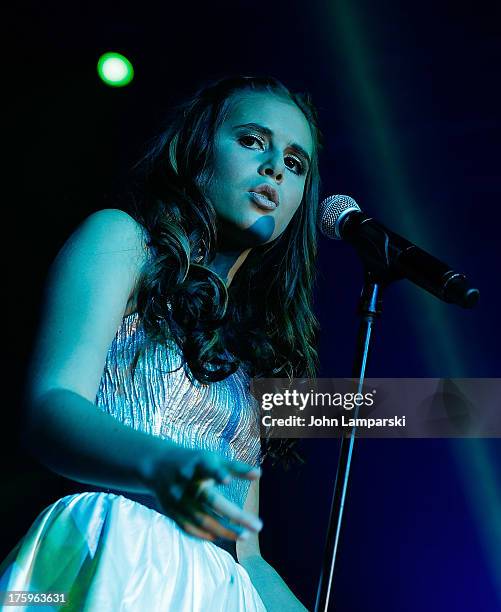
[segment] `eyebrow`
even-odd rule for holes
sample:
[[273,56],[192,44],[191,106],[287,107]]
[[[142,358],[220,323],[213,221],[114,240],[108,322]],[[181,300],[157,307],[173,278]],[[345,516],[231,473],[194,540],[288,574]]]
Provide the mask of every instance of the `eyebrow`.
[[[260,132],[269,138],[273,138],[273,131],[267,127],[261,125],[256,123],[250,123],[242,124],[234,126],[234,129],[246,128],[254,130]],[[310,167],[311,161],[310,157],[303,147],[296,143],[291,143],[289,146],[297,151],[305,160]]]

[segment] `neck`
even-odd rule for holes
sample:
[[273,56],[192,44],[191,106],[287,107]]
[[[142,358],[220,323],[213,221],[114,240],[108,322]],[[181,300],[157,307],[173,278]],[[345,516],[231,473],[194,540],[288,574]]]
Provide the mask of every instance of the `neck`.
[[227,287],[231,284],[232,279],[247,257],[251,250],[249,247],[248,249],[235,251],[231,250],[218,251],[214,259],[208,266],[213,271],[219,275],[225,282]]

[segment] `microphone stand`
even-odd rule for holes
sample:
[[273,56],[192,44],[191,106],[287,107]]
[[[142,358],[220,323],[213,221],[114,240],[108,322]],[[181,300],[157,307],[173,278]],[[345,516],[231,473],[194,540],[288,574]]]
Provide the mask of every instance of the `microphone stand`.
[[[336,477],[333,494],[322,568],[320,576],[315,607],[315,612],[327,612],[329,604],[335,560],[339,539],[350,468],[356,431],[354,425],[349,431],[345,431],[342,436]],[[369,272],[367,272],[359,303],[358,311],[361,317],[359,326],[355,356],[353,366],[353,377],[358,379],[358,393],[362,392],[364,379],[367,367],[374,324],[382,309],[382,302],[381,291],[383,284]],[[358,418],[359,406],[355,407],[354,418]]]
[[[382,311],[382,303],[381,290],[392,282],[405,277],[402,259],[412,268],[417,266],[413,273],[409,278],[444,301],[453,302],[468,308],[474,306],[478,298],[479,291],[468,286],[463,275],[451,274],[448,266],[431,257],[416,247],[399,238],[395,241],[392,234],[382,225],[375,223],[369,224],[364,235],[358,235],[355,230],[360,219],[356,215],[355,222],[351,222],[349,217],[342,225],[344,238],[354,246],[365,267],[365,280],[359,303],[358,311],[361,317],[352,374],[358,381],[358,392],[362,393],[375,321]],[[329,602],[336,554],[339,541],[342,517],[357,426],[343,429],[337,471],[332,500],[322,568],[320,576],[315,607],[315,612],[328,612]],[[435,281],[430,284],[418,282],[420,278],[415,272],[426,268],[433,273]],[[437,293],[434,286],[438,283],[443,289]],[[359,413],[359,405],[354,410],[355,420]],[[372,220],[364,217],[362,223]]]

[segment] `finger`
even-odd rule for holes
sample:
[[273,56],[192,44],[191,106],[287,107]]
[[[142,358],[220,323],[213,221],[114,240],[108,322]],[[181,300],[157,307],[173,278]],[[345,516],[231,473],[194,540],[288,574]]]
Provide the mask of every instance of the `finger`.
[[228,484],[231,479],[231,475],[225,464],[226,462],[221,460],[221,458],[215,454],[209,454],[204,456],[202,460],[196,465],[194,472],[194,478],[197,480],[213,479],[223,484]]
[[228,484],[231,480],[231,475],[227,469],[223,466],[220,466],[214,470],[212,474],[215,480],[222,484]]
[[187,510],[185,506],[185,511],[197,527],[218,537],[222,537],[234,541],[239,539],[243,540],[249,537],[250,533],[247,529],[236,525],[230,525],[226,526],[202,508],[193,505]]
[[188,503],[190,498],[198,500],[204,497],[205,491],[207,488],[213,486],[215,483],[215,479],[211,478],[207,478],[203,479],[193,480],[185,487],[183,499],[188,498]]
[[232,474],[238,477],[254,480],[260,477],[262,472],[259,467],[252,466],[246,463],[239,461],[227,461],[226,466],[227,470]]
[[244,540],[251,536],[250,530],[245,526],[228,524],[224,516],[214,515],[209,508],[199,506],[191,505],[187,512],[197,526],[216,535],[218,537],[226,538],[230,540]]
[[220,493],[213,487],[204,489],[201,500],[210,510],[215,512],[235,523],[242,525],[248,528],[254,532],[258,532],[262,529],[263,523],[258,517],[243,510]]
[[214,541],[215,537],[214,535],[205,529],[193,523],[193,519],[191,519],[183,513],[177,511],[171,512],[171,517],[178,525],[181,529],[189,534],[200,538],[206,540],[210,541]]

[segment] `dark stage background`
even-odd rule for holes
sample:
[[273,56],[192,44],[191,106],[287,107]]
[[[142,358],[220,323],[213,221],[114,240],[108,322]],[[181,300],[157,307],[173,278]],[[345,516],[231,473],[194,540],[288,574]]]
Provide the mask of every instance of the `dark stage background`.
[[[294,89],[310,90],[319,109],[326,144],[322,159],[323,196],[334,193],[352,194],[362,207],[395,230],[467,274],[482,291],[478,307],[470,312],[447,305],[403,281],[386,292],[383,316],[378,326],[369,375],[376,377],[500,377],[499,340],[499,237],[501,183],[499,179],[500,27],[499,2],[460,5],[456,2],[284,1],[214,3],[121,3],[114,6],[91,2],[22,3],[14,16],[15,43],[4,60],[13,71],[13,112],[5,117],[5,128],[14,128],[14,143],[9,150],[15,191],[6,207],[14,213],[13,225],[3,226],[12,242],[4,268],[10,275],[4,329],[7,335],[4,390],[2,558],[10,550],[41,510],[58,497],[83,488],[52,474],[21,453],[15,442],[19,427],[19,396],[46,270],[69,233],[92,211],[117,205],[114,197],[145,142],[157,132],[168,108],[204,81],[231,73],[276,75]],[[501,605],[501,441],[486,440],[360,440],[356,444],[334,584],[335,611],[383,610],[387,612],[460,611],[494,612]],[[262,479],[263,554],[309,608],[313,608],[338,449],[337,440],[310,440],[302,443],[306,464],[293,473],[267,467]],[[321,377],[350,376],[357,325],[355,309],[362,280],[362,269],[350,246],[321,239],[316,307],[322,328],[320,340]],[[95,68],[99,55],[109,50],[122,51],[133,63],[137,75],[130,86],[113,90],[98,80]]]

